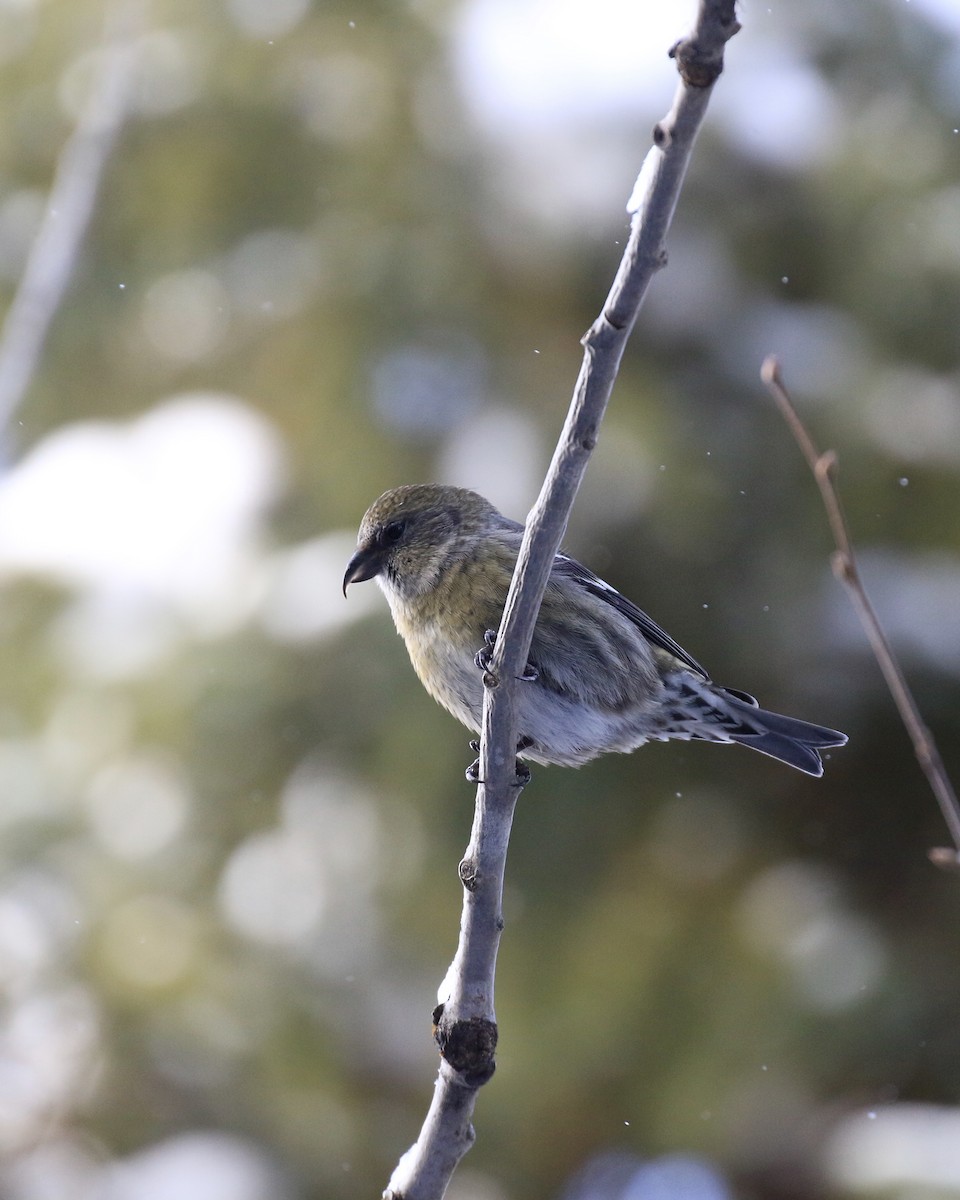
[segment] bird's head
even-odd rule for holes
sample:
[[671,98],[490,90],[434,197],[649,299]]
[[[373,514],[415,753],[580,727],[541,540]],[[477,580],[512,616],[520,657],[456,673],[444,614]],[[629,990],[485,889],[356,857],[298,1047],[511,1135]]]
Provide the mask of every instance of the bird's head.
[[343,582],[344,596],[349,584],[378,577],[386,592],[405,600],[423,595],[435,587],[445,570],[460,558],[470,546],[503,519],[494,507],[477,493],[464,489],[436,484],[405,485],[388,491],[367,510],[359,528],[357,549],[347,566]]

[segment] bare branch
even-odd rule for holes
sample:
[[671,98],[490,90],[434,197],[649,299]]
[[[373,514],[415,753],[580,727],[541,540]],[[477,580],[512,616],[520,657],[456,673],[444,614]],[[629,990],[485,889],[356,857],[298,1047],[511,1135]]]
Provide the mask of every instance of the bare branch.
[[132,38],[142,25],[142,0],[118,0],[107,9],[101,70],[75,129],[59,155],[42,225],[31,247],[26,267],[0,331],[0,431],[8,431],[10,423],[23,401],[36,370],[48,331],[66,290],[92,214],[100,183],[127,114],[133,63]]
[[583,338],[584,357],[568,416],[538,500],[529,516],[486,684],[480,759],[480,779],[470,842],[460,869],[464,890],[459,947],[441,990],[441,1003],[435,1015],[442,1062],[431,1107],[417,1143],[403,1156],[384,1195],[387,1200],[440,1200],[456,1165],[474,1139],[470,1121],[477,1092],[493,1073],[497,1030],[494,1006],[495,965],[502,926],[502,889],[510,831],[519,790],[515,767],[517,736],[515,693],[524,670],[543,593],[604,415],[627,341],[652,278],[666,262],[665,240],[691,152],[715,82],[722,69],[725,43],[738,31],[734,0],[701,0],[694,33],[671,48],[681,79],[671,112],[657,126],[630,203],[631,231],[615,280],[599,316]]
[[936,865],[960,870],[960,804],[945,769],[933,736],[923,721],[920,712],[863,584],[836,485],[837,457],[833,451],[819,452],[796,410],[784,383],[778,361],[772,355],[763,362],[761,376],[792,432],[817,482],[837,549],[831,559],[834,573],[847,590],[913,745],[916,756],[935,796],[956,848],[941,847],[930,849],[929,856]]

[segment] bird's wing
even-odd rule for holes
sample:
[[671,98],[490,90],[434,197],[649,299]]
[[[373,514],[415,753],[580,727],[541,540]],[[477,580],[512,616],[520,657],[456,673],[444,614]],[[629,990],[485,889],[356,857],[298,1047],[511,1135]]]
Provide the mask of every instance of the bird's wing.
[[554,572],[579,584],[590,594],[605,601],[639,628],[644,637],[653,645],[665,651],[706,680],[710,678],[702,666],[649,617],[631,601],[585,566],[564,554],[557,554],[554,563]]

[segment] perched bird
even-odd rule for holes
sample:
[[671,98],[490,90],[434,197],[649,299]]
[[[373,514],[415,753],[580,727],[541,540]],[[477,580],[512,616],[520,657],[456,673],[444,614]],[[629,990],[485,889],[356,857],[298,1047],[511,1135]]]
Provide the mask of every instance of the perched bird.
[[[703,668],[638,607],[580,563],[561,553],[556,555],[533,637],[525,679],[517,694],[519,756],[537,763],[578,766],[606,752],[629,752],[651,740],[694,739],[745,745],[817,777],[823,772],[819,749],[844,745],[848,738],[838,731],[760,709],[752,695],[714,685]],[[357,549],[347,567],[342,585],[377,578],[418,677],[430,694],[472,731],[480,730],[484,687],[481,666],[488,663],[524,530],[474,491],[427,483],[388,490],[367,510],[360,525]]]

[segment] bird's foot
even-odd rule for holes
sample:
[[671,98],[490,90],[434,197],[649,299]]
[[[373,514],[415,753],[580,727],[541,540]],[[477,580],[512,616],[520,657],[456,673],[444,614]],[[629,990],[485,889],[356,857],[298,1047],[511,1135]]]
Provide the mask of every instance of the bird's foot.
[[484,632],[484,645],[475,656],[475,664],[483,674],[483,683],[489,687],[495,687],[499,682],[496,675],[490,670],[497,637],[497,631],[489,629]]
[[[482,783],[479,772],[480,766],[480,742],[474,738],[469,744],[471,751],[478,756],[465,771],[465,776],[468,782],[472,784]],[[522,790],[531,781],[531,772],[528,766],[518,757],[515,762],[515,786]],[[525,736],[519,740],[516,748],[518,755],[533,745],[532,739]]]
[[[527,786],[531,779],[531,771],[528,765],[518,757],[515,759],[515,776],[516,774],[515,786],[521,790]],[[524,735],[520,739],[517,744],[516,751],[518,755],[524,751],[531,748],[534,743],[532,738]]]
[[[497,631],[488,629],[484,634],[484,645],[475,656],[475,662],[477,666],[484,674],[484,683],[490,687],[496,686],[498,682],[496,674],[490,669],[497,639]],[[539,677],[539,671],[532,663],[528,662],[518,680],[524,682],[535,682]]]
[[477,784],[481,782],[479,775],[480,761],[479,755],[480,751],[480,741],[476,739],[471,739],[469,743],[470,750],[477,756],[473,762],[468,767],[465,772],[465,776],[468,783]]

